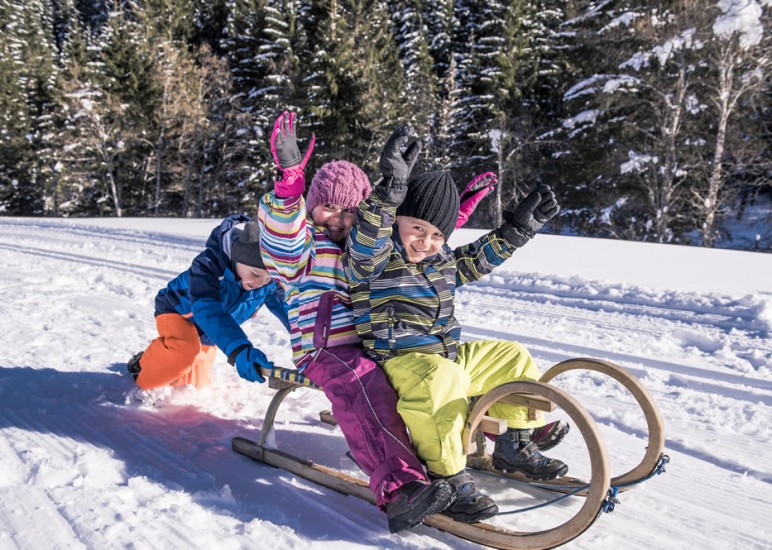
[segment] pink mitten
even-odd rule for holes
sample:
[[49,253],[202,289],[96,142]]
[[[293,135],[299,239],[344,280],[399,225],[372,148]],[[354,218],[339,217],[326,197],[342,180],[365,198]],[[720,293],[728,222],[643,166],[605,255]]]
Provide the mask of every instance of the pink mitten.
[[497,177],[495,173],[491,172],[487,172],[476,176],[466,187],[460,195],[460,211],[456,225],[456,229],[460,228],[467,222],[469,217],[474,211],[479,202],[492,190],[494,189],[497,183]]
[[315,140],[313,133],[306,152],[302,158],[297,141],[295,119],[296,113],[285,111],[276,119],[270,141],[271,150],[275,162],[282,173],[282,179],[276,182],[274,187],[277,195],[284,198],[302,195],[305,187],[304,169],[314,148]]

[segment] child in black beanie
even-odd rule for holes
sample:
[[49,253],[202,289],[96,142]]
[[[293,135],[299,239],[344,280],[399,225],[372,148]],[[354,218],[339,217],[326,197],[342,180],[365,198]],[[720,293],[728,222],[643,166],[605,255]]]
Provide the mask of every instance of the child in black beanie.
[[[517,248],[524,245],[560,209],[549,186],[540,186],[507,215],[507,223],[470,244],[452,250],[446,242],[459,220],[460,199],[451,175],[444,171],[429,172],[409,178],[421,142],[411,142],[403,127],[392,135],[381,154],[380,167],[385,178],[359,206],[356,225],[350,234],[344,263],[349,280],[355,321],[366,353],[383,367],[399,397],[398,409],[409,429],[414,447],[432,476],[446,478],[455,490],[455,501],[443,512],[458,521],[472,523],[494,516],[499,510],[491,498],[479,492],[465,469],[466,461],[461,437],[469,410],[469,399],[509,381],[539,379],[540,373],[528,351],[519,343],[508,341],[460,342],[460,326],[453,313],[456,287],[481,278],[509,258]],[[494,466],[502,470],[518,471],[533,479],[551,479],[564,475],[568,468],[563,462],[545,457],[539,451],[556,445],[569,429],[565,421],[546,424],[543,418],[529,416],[527,409],[497,402],[488,413],[508,421],[509,430],[495,439]]]

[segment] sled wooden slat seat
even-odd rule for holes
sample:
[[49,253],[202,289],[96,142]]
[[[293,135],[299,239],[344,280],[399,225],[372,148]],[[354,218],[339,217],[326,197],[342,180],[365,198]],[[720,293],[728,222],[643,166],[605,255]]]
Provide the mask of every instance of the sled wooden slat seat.
[[278,390],[293,386],[300,386],[294,383],[283,380],[283,379],[271,377],[269,376],[267,379],[269,388]]
[[[483,432],[495,435],[500,435],[506,432],[507,428],[507,423],[505,419],[495,418],[488,416],[484,416],[480,423],[480,427]],[[323,410],[319,412],[319,418],[321,422],[330,425],[336,426],[339,424],[330,410]]]
[[484,415],[481,420],[479,425],[482,432],[494,435],[500,435],[505,433],[508,427],[505,419],[495,418],[485,415]]
[[338,423],[331,411],[327,410],[323,410],[319,412],[320,422],[327,424],[337,427]]
[[552,412],[556,408],[554,403],[540,396],[527,394],[520,395],[516,394],[512,394],[504,397],[499,401],[517,406],[521,406],[546,412]]

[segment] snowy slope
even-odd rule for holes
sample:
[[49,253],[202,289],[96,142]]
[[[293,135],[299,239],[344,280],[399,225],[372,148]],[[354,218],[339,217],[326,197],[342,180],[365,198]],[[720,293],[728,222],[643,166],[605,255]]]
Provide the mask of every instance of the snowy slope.
[[[394,536],[387,531],[384,515],[366,503],[323,489],[285,472],[251,462],[229,450],[233,435],[256,437],[272,393],[266,386],[243,382],[220,354],[211,389],[138,392],[124,372],[125,361],[154,337],[153,298],[158,289],[189,264],[217,220],[56,220],[0,218],[0,335],[0,549],[48,550],[54,548],[258,548],[270,543],[274,548],[475,548],[470,544],[426,526]],[[588,356],[610,360],[635,372],[657,400],[666,421],[668,472],[622,495],[620,504],[566,549],[659,548],[772,548],[772,470],[770,433],[772,396],[772,255],[540,235],[494,275],[459,292],[457,312],[467,339],[500,338],[525,342],[544,369],[567,358]],[[632,398],[615,383],[599,375],[571,373],[555,381],[589,408],[600,426],[611,455],[615,475],[635,466],[645,452],[645,422]],[[280,412],[276,441],[281,448],[354,473],[339,432],[315,420],[328,403],[320,392],[298,391],[291,395]],[[274,317],[265,314],[245,327],[250,335],[278,363],[290,366],[289,339]],[[494,518],[522,530],[542,529],[567,520],[580,506],[574,499],[530,513]],[[478,481],[506,511],[539,503],[545,494],[535,490],[516,491],[502,481],[481,475]],[[579,475],[587,465],[578,435],[574,433],[551,454],[568,462]],[[465,229],[452,237],[455,244],[471,240],[481,232]]]

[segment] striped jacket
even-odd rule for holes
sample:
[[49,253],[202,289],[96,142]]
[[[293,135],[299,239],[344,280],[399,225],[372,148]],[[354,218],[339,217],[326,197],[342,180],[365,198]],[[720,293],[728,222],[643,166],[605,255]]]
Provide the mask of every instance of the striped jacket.
[[317,319],[317,311],[327,311],[327,307],[320,308],[323,300],[332,300],[332,306],[329,329],[325,335],[327,347],[359,343],[353,319],[347,281],[341,259],[342,249],[330,239],[321,227],[316,227],[307,220],[305,202],[301,196],[283,199],[271,192],[263,196],[260,202],[258,213],[261,229],[261,248],[266,268],[285,290],[285,298],[287,302],[293,360],[299,368],[305,367],[306,360],[318,346],[314,342],[314,331],[317,325],[326,326],[327,319]]
[[394,224],[398,199],[393,196],[395,190],[381,185],[359,206],[356,225],[349,236],[344,263],[349,280],[352,304],[358,333],[368,356],[381,364],[394,356],[414,352],[442,355],[452,360],[456,359],[461,328],[454,315],[455,289],[466,283],[480,279],[511,256],[515,248],[497,229],[466,245],[452,250],[446,243],[439,253],[416,264],[408,262]]

